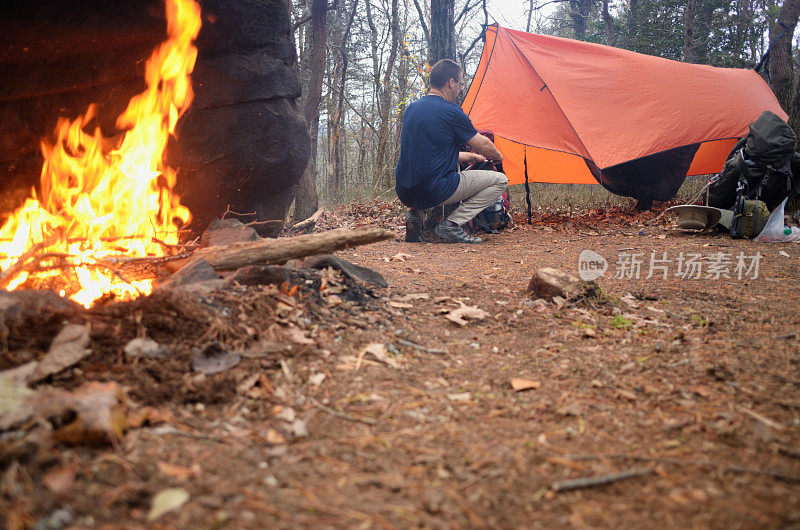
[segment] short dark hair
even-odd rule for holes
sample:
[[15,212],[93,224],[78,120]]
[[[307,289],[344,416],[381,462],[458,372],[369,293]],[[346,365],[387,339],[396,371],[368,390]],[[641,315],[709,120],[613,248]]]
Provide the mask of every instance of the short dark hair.
[[443,88],[448,82],[451,77],[458,80],[462,73],[461,67],[455,62],[449,59],[443,59],[435,63],[430,72],[430,87],[438,89]]

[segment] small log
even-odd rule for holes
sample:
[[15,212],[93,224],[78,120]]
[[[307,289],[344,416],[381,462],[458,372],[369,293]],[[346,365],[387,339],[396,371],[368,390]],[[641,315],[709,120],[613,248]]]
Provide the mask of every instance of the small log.
[[364,227],[353,229],[341,228],[319,233],[276,239],[266,239],[255,242],[240,243],[224,247],[211,247],[198,250],[193,254],[193,258],[202,258],[209,262],[216,270],[233,270],[250,265],[273,265],[282,264],[291,259],[295,259],[317,254],[324,254],[352,247],[394,238],[394,233],[385,229]]

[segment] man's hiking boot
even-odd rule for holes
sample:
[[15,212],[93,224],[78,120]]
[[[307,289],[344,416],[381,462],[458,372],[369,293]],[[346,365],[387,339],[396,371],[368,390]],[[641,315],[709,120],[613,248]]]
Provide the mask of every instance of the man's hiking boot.
[[415,210],[411,209],[406,215],[405,220],[406,233],[405,238],[405,242],[422,242],[423,221],[420,215]]
[[459,226],[446,220],[444,220],[434,227],[434,234],[442,239],[447,243],[469,243],[474,244],[481,243],[482,239],[477,237],[473,237],[469,235]]

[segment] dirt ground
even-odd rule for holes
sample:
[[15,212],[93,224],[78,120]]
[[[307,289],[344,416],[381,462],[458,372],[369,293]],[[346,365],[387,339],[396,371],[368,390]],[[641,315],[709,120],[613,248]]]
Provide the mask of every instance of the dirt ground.
[[[800,313],[797,309],[800,250],[796,244],[764,245],[716,234],[687,234],[662,221],[648,227],[653,215],[593,212],[577,219],[543,215],[476,246],[402,243],[401,217],[387,210],[382,222],[398,230],[398,239],[339,252],[340,257],[383,273],[390,287],[377,288],[345,281],[330,270],[298,291],[254,286],[204,296],[202,303],[238,309],[225,324],[208,324],[174,301],[151,300],[83,313],[77,320],[92,322],[91,357],[48,382],[70,390],[89,380],[122,383],[136,408],[153,407],[159,419],[130,430],[113,446],[63,445],[13,454],[3,438],[1,507],[8,526],[48,528],[376,528],[701,527],[724,528],[800,527]],[[574,302],[533,301],[523,294],[534,270],[548,266],[576,275],[582,250],[594,250],[609,261],[597,295]],[[208,377],[191,371],[191,347],[213,338],[242,351],[267,336],[281,347],[244,358],[236,367]],[[167,360],[131,359],[120,352],[125,343],[139,334],[173,346]],[[148,517],[155,494],[167,488],[183,488],[189,501],[151,521]],[[623,471],[641,471],[640,475],[598,486],[568,489],[567,479],[608,476]],[[486,315],[459,326],[445,316],[461,307],[479,307]],[[699,279],[678,277],[681,254],[703,262]],[[629,263],[635,253],[642,260],[638,278]],[[647,279],[652,251],[657,259],[655,273]],[[286,335],[286,325],[301,330],[302,337]],[[758,272],[749,266],[757,252],[761,255]]]

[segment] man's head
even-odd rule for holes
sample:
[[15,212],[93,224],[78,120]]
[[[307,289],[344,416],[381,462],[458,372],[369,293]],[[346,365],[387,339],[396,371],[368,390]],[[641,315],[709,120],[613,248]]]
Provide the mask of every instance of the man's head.
[[461,89],[463,85],[463,72],[460,66],[450,59],[442,59],[433,66],[430,72],[430,82],[431,88],[439,92],[448,101],[453,102]]

